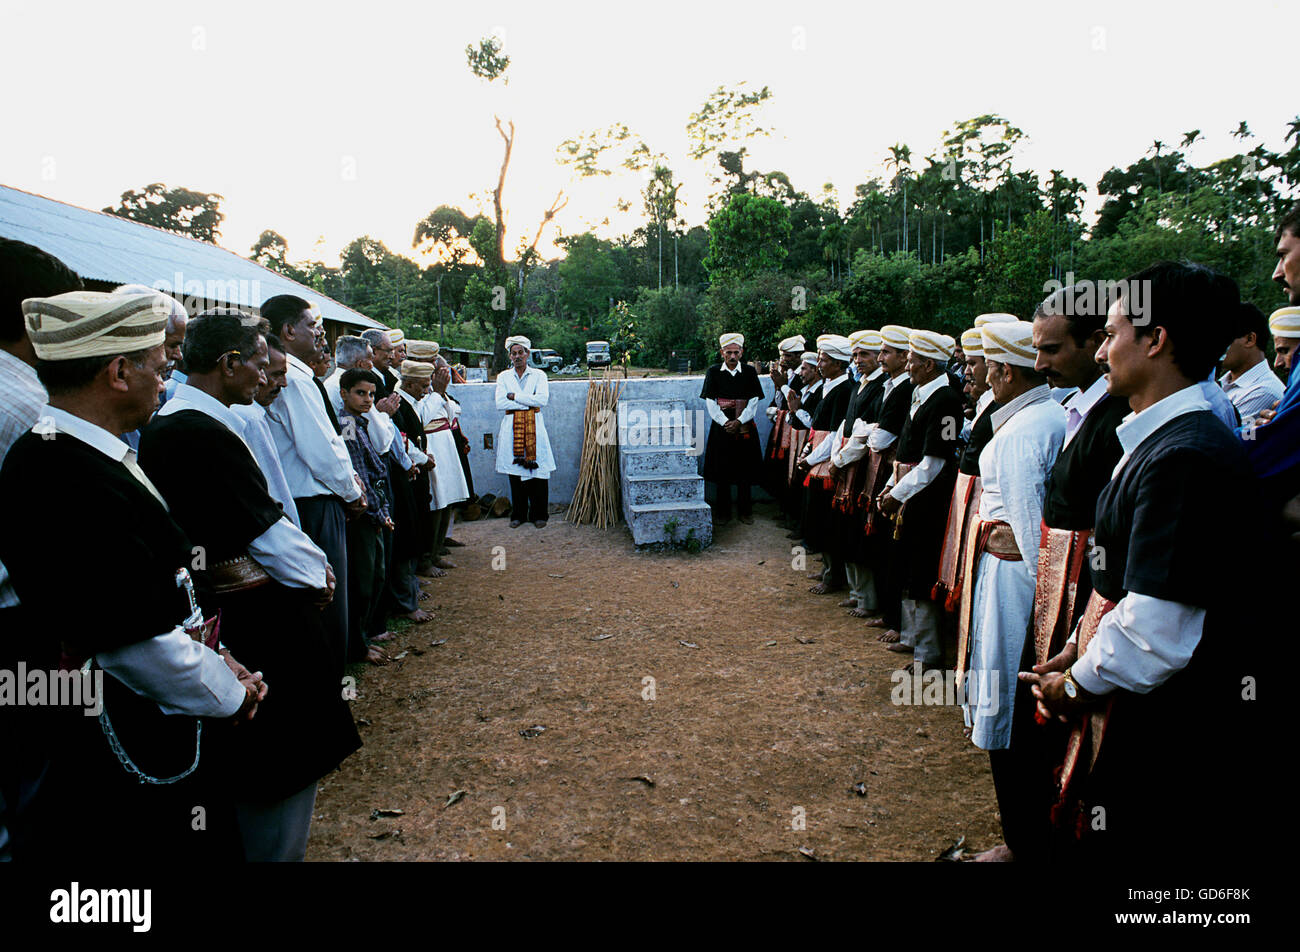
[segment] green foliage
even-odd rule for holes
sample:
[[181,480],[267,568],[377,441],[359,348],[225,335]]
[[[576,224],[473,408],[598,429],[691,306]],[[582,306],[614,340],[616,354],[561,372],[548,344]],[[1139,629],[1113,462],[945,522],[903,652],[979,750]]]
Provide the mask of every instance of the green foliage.
[[213,193],[205,193],[182,187],[168,188],[164,183],[152,183],[139,190],[129,190],[121,194],[118,207],[103,207],[104,212],[215,244],[219,236],[221,224],[225,216],[219,209],[224,196]]
[[562,241],[568,252],[559,265],[559,284],[558,301],[561,315],[566,319],[586,329],[601,328],[603,337],[611,330],[608,319],[612,300],[622,300],[625,293],[615,262],[612,243],[598,238],[588,232]]
[[489,82],[502,77],[510,63],[510,58],[502,52],[502,42],[496,37],[487,37],[480,40],[477,47],[472,44],[468,45],[465,50],[468,66],[474,75]]
[[742,193],[733,195],[725,207],[714,215],[709,222],[709,253],[704,264],[713,280],[730,280],[742,275],[778,270],[788,255],[786,244],[791,234],[790,214],[786,206],[774,199]]
[[666,366],[672,356],[689,359],[695,368],[704,367],[708,356],[700,330],[700,295],[695,289],[666,287],[661,289],[643,288],[628,306],[644,343],[643,359],[649,366]]
[[760,135],[770,135],[770,130],[759,126],[756,112],[772,95],[766,85],[756,92],[746,92],[742,81],[733,90],[719,85],[698,111],[691,115],[686,126],[687,137],[691,144],[691,158],[701,159],[715,151],[723,143],[734,142]]

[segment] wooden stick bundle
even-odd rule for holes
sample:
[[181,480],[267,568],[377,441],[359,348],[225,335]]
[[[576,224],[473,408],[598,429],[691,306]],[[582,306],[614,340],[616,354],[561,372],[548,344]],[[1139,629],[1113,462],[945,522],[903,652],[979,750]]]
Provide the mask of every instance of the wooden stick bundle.
[[579,525],[594,525],[599,528],[609,528],[619,523],[621,504],[617,439],[604,445],[597,438],[603,420],[606,428],[617,422],[617,407],[622,381],[612,379],[608,369],[602,378],[589,383],[584,420],[584,437],[579,476],[573,498],[566,515],[566,520]]

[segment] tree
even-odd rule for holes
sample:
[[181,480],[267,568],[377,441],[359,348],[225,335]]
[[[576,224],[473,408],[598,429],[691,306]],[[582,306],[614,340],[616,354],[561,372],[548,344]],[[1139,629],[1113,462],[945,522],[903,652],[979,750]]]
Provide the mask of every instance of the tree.
[[[538,262],[537,248],[545,228],[567,203],[562,189],[544,214],[531,244],[520,246],[514,281],[510,280],[505,251],[506,231],[503,199],[506,179],[515,139],[515,127],[512,119],[503,123],[500,117],[494,115],[495,127],[503,142],[503,156],[493,196],[493,206],[495,218],[494,246],[490,257],[485,257],[484,276],[491,281],[490,314],[479,313],[479,321],[489,321],[494,335],[494,369],[499,370],[506,366],[505,339],[511,335],[526,288],[528,274]],[[509,55],[503,54],[500,39],[490,37],[481,39],[477,47],[470,43],[465,50],[469,68],[474,75],[490,83],[500,79],[503,85],[509,83],[505,73],[510,63]],[[481,305],[480,294],[476,292],[475,306]]]
[[732,195],[726,207],[714,215],[709,222],[710,243],[705,265],[714,281],[756,272],[779,270],[788,253],[786,245],[791,233],[790,212],[782,203],[770,198],[741,193]]
[[215,244],[224,215],[219,207],[224,198],[218,194],[201,192],[183,187],[169,188],[162,183],[152,183],[139,190],[129,190],[121,194],[119,206],[102,208],[104,212]]

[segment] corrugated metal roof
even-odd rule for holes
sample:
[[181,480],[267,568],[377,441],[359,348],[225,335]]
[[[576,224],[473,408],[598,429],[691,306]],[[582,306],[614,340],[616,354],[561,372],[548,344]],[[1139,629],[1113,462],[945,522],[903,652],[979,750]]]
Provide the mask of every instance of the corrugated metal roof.
[[245,308],[258,308],[263,301],[277,294],[294,294],[317,304],[324,318],[360,328],[380,328],[385,326],[326,296],[224,248],[110,214],[92,211],[0,184],[0,236],[29,243],[59,258],[82,278],[123,284],[137,283],[185,296],[190,295]]

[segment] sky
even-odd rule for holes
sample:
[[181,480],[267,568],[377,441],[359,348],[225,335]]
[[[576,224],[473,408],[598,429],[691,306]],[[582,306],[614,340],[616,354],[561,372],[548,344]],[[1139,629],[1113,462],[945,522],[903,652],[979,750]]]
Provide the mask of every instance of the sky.
[[[1242,150],[1229,134],[1243,118],[1268,147],[1280,150],[1288,122],[1300,112],[1292,61],[1295,0],[1236,0],[1229,6],[1205,3],[865,2],[446,3],[438,2],[177,2],[68,3],[0,0],[0,183],[96,210],[116,203],[121,193],[156,181],[224,195],[221,245],[246,255],[264,228],[287,238],[290,259],[337,263],[339,250],[361,234],[381,239],[393,252],[411,255],[415,224],[441,203],[475,211],[472,192],[490,199],[503,151],[492,116],[514,119],[516,140],[506,187],[508,248],[533,237],[544,211],[562,188],[570,200],[541,245],[551,255],[556,229],[572,235],[594,226],[605,237],[629,231],[645,219],[613,212],[616,197],[635,198],[640,179],[578,181],[554,159],[560,141],[617,122],[627,124],[676,170],[688,224],[704,223],[711,165],[689,158],[684,126],[719,85],[769,86],[774,96],[762,115],[774,136],[750,141],[747,168],[787,171],[796,187],[815,196],[832,182],[845,208],[856,184],[883,173],[888,146],[905,142],[919,161],[957,120],[997,112],[1027,133],[1015,166],[1046,173],[1056,167],[1089,186],[1088,210],[1097,210],[1096,183],[1105,169],[1137,160],[1157,138],[1174,148],[1190,128],[1204,132],[1191,157],[1199,165]],[[470,75],[464,47],[494,33],[512,60],[505,89]]]

